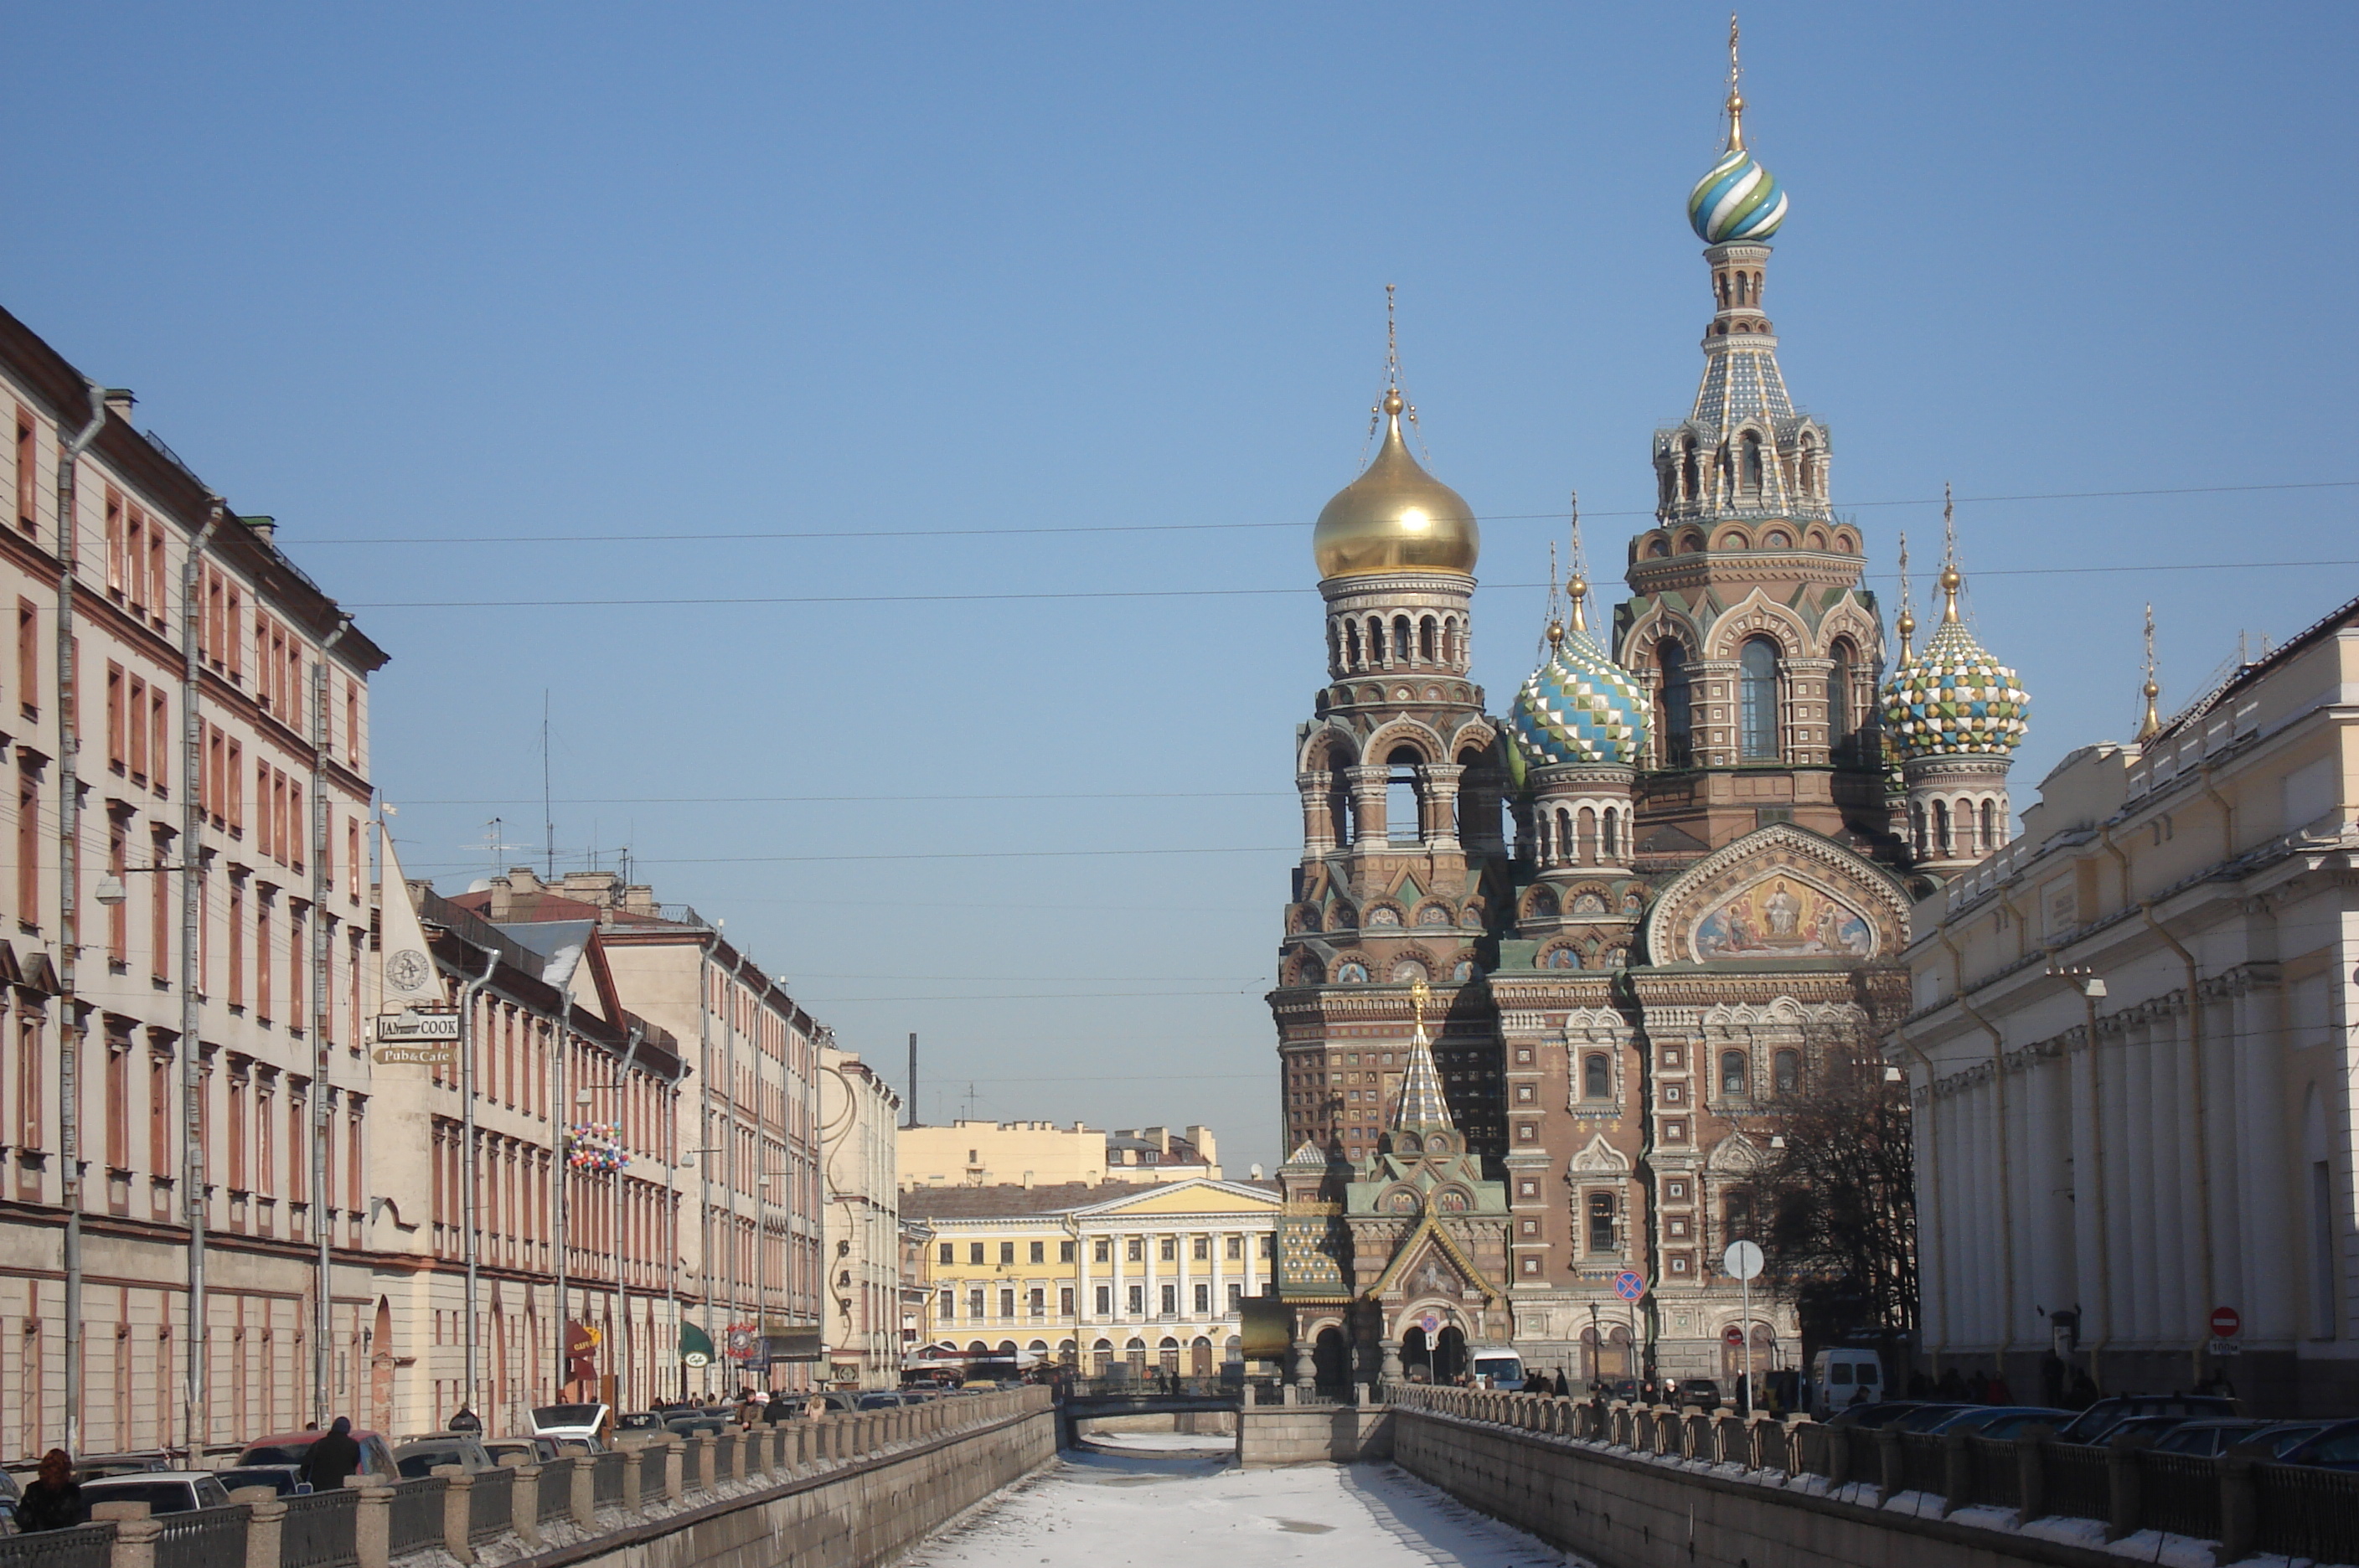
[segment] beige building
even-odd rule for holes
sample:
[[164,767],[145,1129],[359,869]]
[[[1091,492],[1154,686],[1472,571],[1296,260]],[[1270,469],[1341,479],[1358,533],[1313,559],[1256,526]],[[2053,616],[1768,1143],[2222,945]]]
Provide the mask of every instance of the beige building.
[[[0,311],[0,415],[8,421],[0,594],[14,604],[14,642],[0,663],[12,869],[0,882],[12,919],[0,952],[0,1125],[10,1206],[0,1244],[0,1454],[14,1461],[61,1443],[83,1452],[142,1448],[291,1425],[356,1398],[375,1313],[364,1249],[372,1244],[373,1082],[361,1031],[368,915],[363,825],[369,812],[369,678],[386,657],[286,555],[270,518],[236,516],[158,441],[134,428],[130,395],[104,393],[16,319]],[[202,1223],[211,1335],[192,1367],[189,1284],[192,1219]]]
[[2110,1391],[2185,1388],[2223,1372],[2256,1413],[2345,1412],[2359,1397],[2359,1244],[2354,1244],[2354,981],[2359,981],[2359,601],[2352,603],[2128,744],[2099,743],[2075,751],[2047,778],[2020,837],[1916,906],[1908,952],[1915,1004],[1889,1055],[1908,1076],[1915,1100],[1924,1350],[1941,1366],[2003,1365],[2017,1397],[2040,1401],[2066,1359]]
[[1194,1125],[1176,1132],[1161,1126],[1104,1132],[1076,1123],[1069,1127],[1044,1121],[991,1122],[958,1120],[946,1127],[903,1127],[898,1132],[900,1184],[905,1186],[978,1185],[1052,1186],[1116,1181],[1167,1182],[1193,1178],[1222,1179],[1212,1129]]
[[898,1387],[903,1351],[900,1331],[901,1227],[896,1176],[896,1127],[901,1104],[898,1095],[855,1054],[837,1049],[822,1040],[820,1051],[820,1127],[825,1201],[822,1258],[831,1279],[822,1292],[821,1334],[832,1380],[838,1385],[888,1388]]
[[904,1211],[931,1230],[930,1301],[923,1327],[924,1344],[936,1356],[997,1354],[1081,1366],[1091,1375],[1106,1375],[1118,1362],[1139,1373],[1152,1367],[1207,1377],[1240,1355],[1241,1301],[1263,1294],[1270,1280],[1279,1196],[1273,1185],[1193,1178],[1166,1184],[1114,1182],[1027,1189],[1014,1185],[925,1187],[903,1192]]

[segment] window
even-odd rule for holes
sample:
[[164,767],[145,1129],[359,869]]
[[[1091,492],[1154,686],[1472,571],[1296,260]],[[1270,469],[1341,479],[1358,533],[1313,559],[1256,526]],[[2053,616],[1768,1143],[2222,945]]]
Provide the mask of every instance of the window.
[[1265,1259],[1272,1259],[1275,1255],[1275,1234],[1264,1234],[1260,1238],[1259,1256]]
[[1777,732],[1777,647],[1765,637],[1754,637],[1744,643],[1740,657],[1740,735],[1742,757],[1750,760],[1775,760],[1780,756]]
[[1832,667],[1828,676],[1827,702],[1829,724],[1828,738],[1831,750],[1839,760],[1851,757],[1854,732],[1851,709],[1854,659],[1849,641],[1838,640],[1832,647]]
[[968,1315],[971,1320],[980,1321],[985,1314],[984,1309],[985,1292],[981,1289],[971,1289],[968,1293]]
[[1588,1251],[1593,1254],[1609,1253],[1614,1250],[1615,1200],[1612,1194],[1604,1192],[1593,1192],[1587,1200],[1588,1233]]
[[1211,1311],[1211,1285],[1200,1282],[1193,1285],[1193,1311],[1198,1316],[1208,1315]]
[[1111,1263],[1111,1242],[1101,1238],[1093,1243],[1093,1261],[1101,1264]]
[[1751,1203],[1748,1195],[1740,1192],[1727,1195],[1723,1207],[1724,1239],[1731,1241],[1749,1237],[1753,1233]]
[[1603,1100],[1612,1097],[1610,1060],[1605,1054],[1589,1054],[1583,1061],[1582,1096],[1587,1099]]
[[1044,1263],[1045,1259],[1045,1243],[1038,1241],[1034,1241],[1028,1244],[1028,1262],[1035,1264]]
[[38,717],[39,710],[39,665],[37,608],[30,600],[19,599],[18,609],[16,673],[21,712],[27,718]]
[[1243,1257],[1243,1243],[1245,1238],[1240,1236],[1230,1236],[1225,1238],[1224,1256],[1228,1260],[1241,1260]]
[[970,1252],[969,1262],[970,1266],[982,1266],[985,1261],[985,1247],[983,1242],[970,1243]]
[[1162,1237],[1159,1242],[1158,1256],[1160,1261],[1175,1263],[1178,1259],[1178,1249],[1177,1239],[1173,1237]]
[[1134,1316],[1143,1315],[1145,1311],[1145,1287],[1140,1284],[1131,1284],[1126,1289],[1126,1312]]
[[1396,844],[1415,844],[1421,840],[1417,775],[1414,766],[1396,762],[1387,768],[1386,804],[1386,835],[1388,842]]
[[1095,1288],[1095,1313],[1100,1317],[1111,1316],[1112,1312],[1112,1287],[1105,1285],[1100,1285]]
[[1003,1320],[1013,1319],[1016,1315],[1016,1290],[1012,1288],[1002,1288],[998,1293],[999,1316]]
[[955,1264],[955,1243],[940,1243],[939,1247],[938,1259],[939,1265],[949,1266]]
[[1178,1285],[1167,1282],[1159,1287],[1160,1312],[1163,1316],[1176,1315],[1178,1312]]
[[938,1315],[940,1319],[946,1322],[953,1319],[955,1315],[955,1291],[948,1287],[940,1290],[938,1307]]
[[32,534],[36,529],[36,511],[38,488],[36,426],[29,413],[19,406],[16,415],[16,485],[18,524],[24,533]]
[[1777,1051],[1774,1061],[1774,1082],[1776,1092],[1782,1095],[1794,1094],[1799,1091],[1800,1058],[1799,1051],[1789,1050]]
[[1209,1261],[1211,1257],[1211,1238],[1207,1236],[1199,1236],[1192,1239],[1191,1257],[1194,1261]]
[[1747,1084],[1746,1063],[1745,1054],[1739,1051],[1729,1051],[1722,1053],[1720,1060],[1720,1094],[1726,1097],[1742,1097],[1746,1094]]
[[1665,640],[1657,650],[1661,680],[1658,701],[1659,731],[1663,737],[1663,762],[1666,767],[1681,768],[1692,765],[1691,724],[1691,687],[1686,651],[1677,641]]
[[1075,1242],[1069,1240],[1059,1242],[1059,1262],[1063,1263],[1071,1263],[1075,1261]]
[[1143,1237],[1134,1236],[1126,1238],[1125,1249],[1126,1261],[1142,1263],[1145,1259],[1145,1243]]
[[1060,1317],[1070,1319],[1074,1315],[1075,1293],[1072,1287],[1063,1287],[1060,1289],[1059,1312]]

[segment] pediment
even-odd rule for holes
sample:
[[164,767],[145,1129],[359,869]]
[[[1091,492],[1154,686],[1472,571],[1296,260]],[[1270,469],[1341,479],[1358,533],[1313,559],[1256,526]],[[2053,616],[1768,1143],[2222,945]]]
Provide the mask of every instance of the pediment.
[[1684,871],[1661,891],[1649,911],[1646,935],[1648,961],[1655,964],[1745,960],[1864,960],[1896,954],[1908,943],[1908,907],[1904,892],[1889,874],[1831,839],[1782,822],[1764,827],[1728,844]]
[[1572,1158],[1570,1169],[1575,1173],[1627,1173],[1632,1168],[1632,1163],[1627,1156],[1609,1144],[1603,1134],[1594,1136],[1589,1144]]

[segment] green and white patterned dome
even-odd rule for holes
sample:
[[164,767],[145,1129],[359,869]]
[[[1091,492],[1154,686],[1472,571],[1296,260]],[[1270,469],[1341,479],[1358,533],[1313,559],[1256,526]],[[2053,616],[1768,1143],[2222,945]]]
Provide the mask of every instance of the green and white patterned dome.
[[1525,681],[1508,713],[1508,734],[1527,764],[1533,767],[1570,764],[1635,766],[1644,754],[1647,739],[1647,703],[1638,685],[1595,641],[1583,625],[1582,603],[1587,586],[1576,580],[1571,628],[1550,626],[1551,656]]
[[1942,623],[1922,650],[1902,664],[1885,685],[1883,716],[1905,759],[1968,755],[2002,756],[2012,753],[2026,735],[2028,698],[2013,670],[1998,663],[1974,638],[1956,615],[1955,595],[1960,579],[1953,566],[1945,568],[1940,582],[1949,600]]

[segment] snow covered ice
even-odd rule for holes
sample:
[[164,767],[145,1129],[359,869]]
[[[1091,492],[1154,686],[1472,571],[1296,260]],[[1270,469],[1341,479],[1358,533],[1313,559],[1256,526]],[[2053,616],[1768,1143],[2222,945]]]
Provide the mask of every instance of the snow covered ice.
[[1057,1463],[959,1525],[916,1548],[903,1562],[909,1568],[1121,1568],[1125,1564],[1254,1568],[1586,1568],[1586,1563],[1471,1510],[1389,1465],[1324,1465],[1240,1471],[1229,1460],[1067,1451]]

